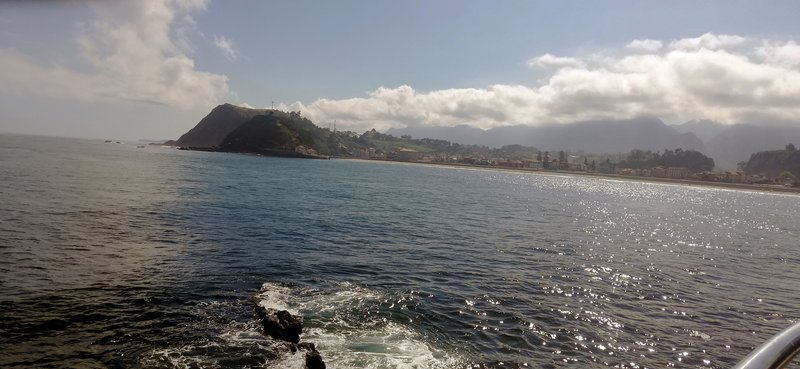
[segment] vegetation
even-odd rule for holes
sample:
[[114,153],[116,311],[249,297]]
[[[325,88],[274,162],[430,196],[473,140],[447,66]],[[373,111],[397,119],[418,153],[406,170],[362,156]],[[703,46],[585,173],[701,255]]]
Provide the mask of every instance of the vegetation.
[[748,162],[743,165],[744,170],[749,174],[759,174],[764,175],[770,178],[774,178],[784,183],[795,182],[797,177],[800,177],[800,151],[793,144],[789,144],[782,150],[764,151],[752,154]]
[[319,128],[311,121],[301,116],[299,112],[292,112],[288,113],[276,111],[270,111],[264,115],[257,115],[234,130],[223,139],[220,147],[224,150],[247,152],[258,152],[264,150],[274,150],[293,151],[299,146],[304,146],[314,149],[317,153],[325,154],[329,153],[328,141],[329,131]]
[[629,153],[626,159],[622,160],[617,166],[624,168],[641,169],[651,168],[660,166],[669,167],[683,167],[694,173],[713,170],[714,164],[714,160],[697,151],[689,150],[684,150],[679,148],[675,150],[666,150],[662,153],[640,150],[634,150]]

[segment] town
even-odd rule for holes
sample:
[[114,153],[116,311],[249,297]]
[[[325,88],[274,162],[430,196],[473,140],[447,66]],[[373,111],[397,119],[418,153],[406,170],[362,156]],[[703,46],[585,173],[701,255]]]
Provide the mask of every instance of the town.
[[[788,170],[772,176],[766,173],[749,173],[746,169],[747,163],[740,163],[741,168],[734,170],[713,170],[713,160],[695,151],[684,151],[692,156],[698,156],[712,163],[699,170],[692,170],[692,165],[681,166],[659,165],[643,167],[628,159],[632,156],[636,156],[640,149],[628,154],[606,155],[576,155],[561,150],[554,155],[549,152],[536,151],[536,155],[529,158],[517,156],[513,157],[495,156],[487,153],[486,149],[460,154],[418,151],[412,148],[400,147],[394,150],[385,151],[372,147],[351,152],[351,157],[361,159],[437,164],[535,171],[568,172],[580,174],[593,174],[626,177],[633,177],[738,184],[744,184],[796,188],[800,187],[800,181]],[[518,148],[524,148],[531,152],[536,149],[515,145]],[[675,152],[685,152],[678,148]],[[667,154],[673,151],[665,150]]]

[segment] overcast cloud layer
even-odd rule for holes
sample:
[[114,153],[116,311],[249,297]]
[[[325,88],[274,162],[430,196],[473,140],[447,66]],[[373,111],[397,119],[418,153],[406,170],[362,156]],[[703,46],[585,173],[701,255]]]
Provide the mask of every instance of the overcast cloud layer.
[[[100,1],[87,3],[95,13],[95,20],[85,26],[74,41],[87,67],[84,71],[57,65],[47,64],[12,49],[0,49],[0,91],[8,93],[90,101],[132,101],[162,104],[184,109],[208,109],[230,95],[226,76],[195,70],[187,35],[194,31],[194,22],[190,15],[192,11],[205,9],[208,0],[154,0],[150,1]],[[231,42],[223,38],[223,44]]]
[[488,128],[506,125],[562,123],[598,119],[622,119],[645,115],[671,120],[692,119],[709,119],[729,124],[746,123],[800,121],[800,46],[796,42],[748,38],[732,35],[705,34],[695,38],[672,40],[634,40],[618,49],[580,56],[558,56],[547,54],[531,59],[527,65],[547,71],[549,76],[539,85],[492,85],[484,88],[450,89],[422,92],[407,86],[388,88],[382,87],[361,98],[338,100],[320,99],[307,105],[297,102],[288,106],[319,122],[337,121],[339,126],[357,130],[373,128],[385,129],[410,125],[430,125],[445,126],[465,124]]

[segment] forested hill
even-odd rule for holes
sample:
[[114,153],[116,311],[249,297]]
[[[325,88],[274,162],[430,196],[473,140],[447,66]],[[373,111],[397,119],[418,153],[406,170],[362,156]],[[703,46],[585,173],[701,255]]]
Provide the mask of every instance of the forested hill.
[[299,147],[304,147],[308,149],[312,149],[314,154],[330,155],[332,151],[331,145],[335,144],[334,136],[330,130],[320,128],[308,119],[301,117],[299,112],[292,112],[288,113],[277,111],[269,111],[265,114],[256,116],[242,124],[226,136],[218,146],[223,151],[246,152],[261,152],[265,150],[294,151]]
[[793,144],[789,144],[782,150],[763,151],[752,154],[749,161],[743,166],[747,173],[754,174],[763,174],[771,178],[777,178],[784,172],[789,172],[795,177],[800,177],[800,152]]
[[638,169],[651,168],[659,166],[670,167],[684,167],[694,173],[706,171],[711,171],[714,167],[714,160],[706,156],[699,152],[691,150],[683,150],[679,148],[675,150],[666,150],[662,153],[640,150],[635,150],[631,151],[627,158],[619,163],[619,166],[623,168],[633,168]]

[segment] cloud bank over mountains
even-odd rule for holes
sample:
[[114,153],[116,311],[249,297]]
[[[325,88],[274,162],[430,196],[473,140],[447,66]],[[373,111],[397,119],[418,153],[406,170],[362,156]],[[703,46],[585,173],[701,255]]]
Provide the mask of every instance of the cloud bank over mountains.
[[85,25],[74,40],[85,67],[77,68],[45,63],[12,49],[0,49],[0,91],[13,94],[19,94],[85,101],[129,101],[161,104],[183,109],[206,109],[231,96],[226,76],[199,71],[195,68],[189,36],[196,31],[192,13],[206,8],[208,0],[153,0],[149,1],[98,1],[86,2],[93,12],[94,19]]
[[443,126],[466,124],[486,128],[518,124],[544,124],[606,119],[626,119],[639,116],[654,116],[669,120],[708,119],[728,124],[800,121],[800,45],[793,41],[748,38],[734,35],[720,35],[708,33],[695,38],[672,40],[635,40],[620,48],[582,56],[558,56],[547,54],[531,59],[527,64],[532,68],[540,68],[550,73],[543,83],[536,85],[493,85],[486,87],[417,91],[410,86],[381,87],[364,97],[339,100],[320,99],[309,104],[297,102],[288,106],[319,122],[337,121],[340,126],[359,130],[374,127],[381,129],[418,125]]
[[[800,47],[795,40],[778,40],[709,33],[693,38],[666,40],[639,39],[611,48],[578,55],[555,55],[548,53],[523,61],[530,69],[530,81],[471,88],[448,88],[421,92],[410,86],[379,87],[364,96],[338,100],[322,98],[315,101],[278,104],[279,108],[297,110],[322,125],[335,121],[339,127],[353,130],[401,128],[408,126],[451,126],[466,124],[485,129],[518,124],[538,125],[652,116],[671,121],[706,119],[728,124],[800,122]],[[93,102],[142,102],[201,112],[225,101],[238,101],[225,75],[197,70],[191,40],[198,35],[231,62],[242,56],[231,39],[215,34],[211,40],[199,33],[192,15],[207,8],[208,0],[151,0],[147,1],[87,1],[83,3],[92,11],[93,20],[82,25],[76,36],[70,38],[81,65],[52,62],[9,48],[0,48],[0,93]],[[269,90],[281,90],[285,86],[263,86]]]

